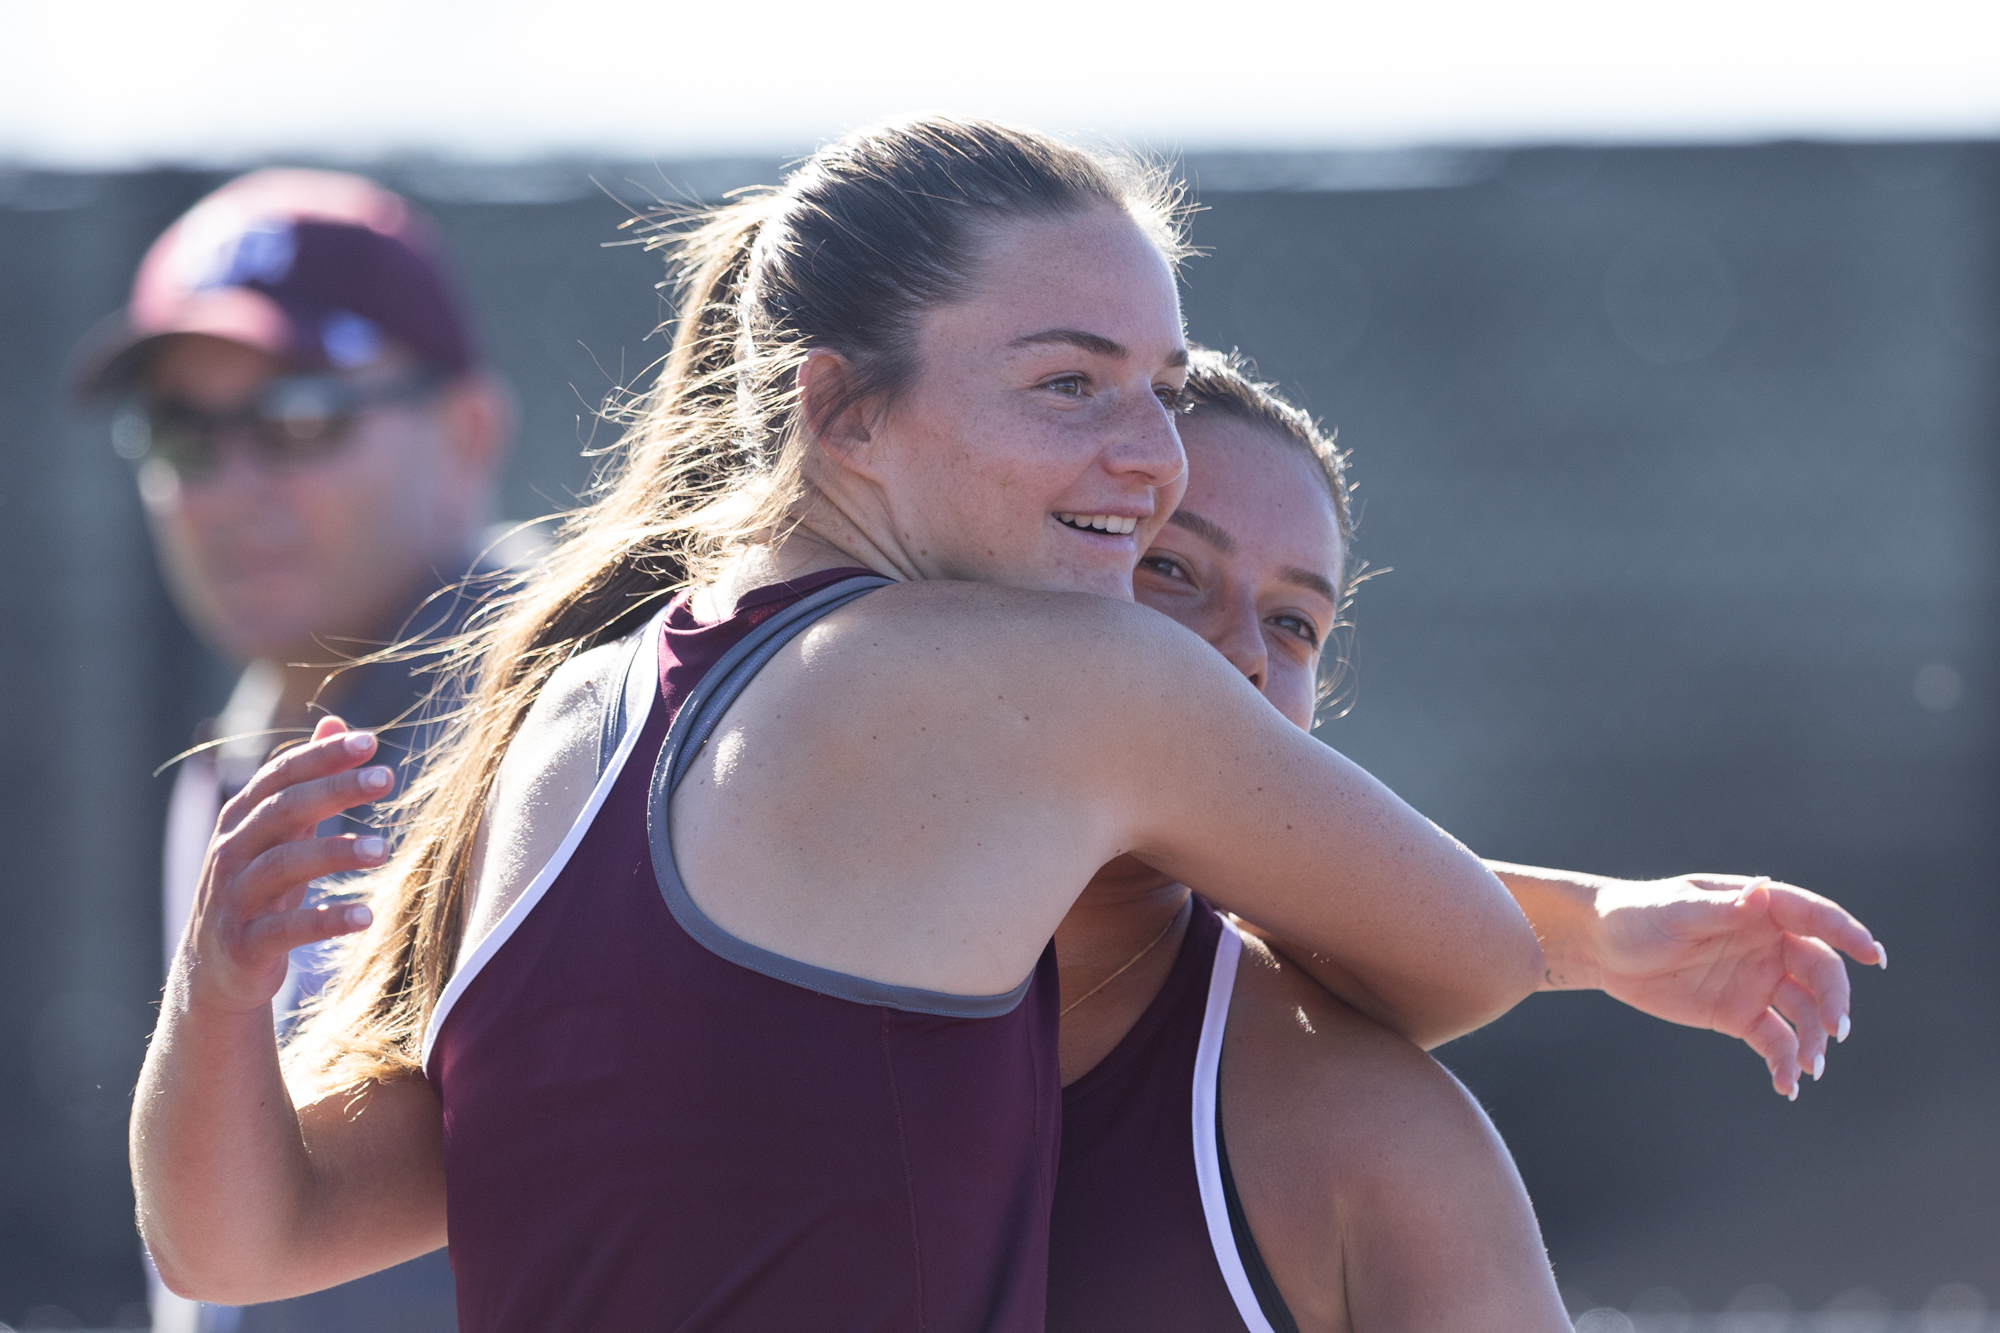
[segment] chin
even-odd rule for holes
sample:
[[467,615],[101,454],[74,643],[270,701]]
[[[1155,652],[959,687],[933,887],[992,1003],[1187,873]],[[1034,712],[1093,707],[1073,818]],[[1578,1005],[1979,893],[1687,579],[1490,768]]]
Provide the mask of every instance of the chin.
[[1120,573],[1091,581],[1091,585],[1079,590],[1122,601],[1134,602],[1132,574],[1129,569]]
[[299,601],[264,604],[228,606],[214,635],[230,647],[234,655],[243,659],[262,658],[294,662],[304,660],[329,661],[342,654],[339,646],[330,647],[317,644],[314,625],[302,623],[297,614]]
[[1053,571],[1007,580],[1016,586],[1041,591],[1085,593],[1133,602],[1132,570],[1127,566],[1112,570],[1090,569]]

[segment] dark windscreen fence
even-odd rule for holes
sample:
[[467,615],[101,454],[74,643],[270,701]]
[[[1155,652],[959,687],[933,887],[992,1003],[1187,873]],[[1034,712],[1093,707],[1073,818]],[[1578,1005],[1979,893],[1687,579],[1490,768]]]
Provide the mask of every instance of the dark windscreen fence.
[[[1638,1017],[1598,995],[1544,995],[1440,1055],[1476,1092],[1515,1151],[1573,1308],[1814,1310],[1859,1286],[1912,1311],[1955,1282],[2000,1298],[2000,980],[2000,771],[1996,771],[1996,453],[2000,453],[2000,147],[1971,143],[1207,156],[1188,161],[1202,205],[1184,294],[1191,336],[1253,355],[1265,375],[1339,430],[1360,486],[1358,557],[1392,571],[1359,590],[1353,709],[1319,731],[1484,855],[1630,877],[1705,870],[1769,874],[1829,894],[1858,911],[1893,951],[1890,973],[1855,968],[1854,1035],[1788,1106],[1739,1042]],[[143,1293],[124,1144],[130,1093],[161,983],[157,845],[169,779],[150,776],[222,702],[232,675],[183,630],[155,570],[129,468],[111,451],[104,419],[73,412],[59,389],[67,351],[122,295],[146,243],[223,175],[174,171],[96,175],[0,172],[0,838],[8,848],[0,923],[0,1322],[101,1325],[139,1320]],[[568,507],[615,431],[593,412],[663,354],[661,264],[616,228],[638,208],[774,178],[776,160],[648,165],[384,163],[370,171],[438,216],[491,356],[519,397],[522,426],[501,499],[507,518]]]

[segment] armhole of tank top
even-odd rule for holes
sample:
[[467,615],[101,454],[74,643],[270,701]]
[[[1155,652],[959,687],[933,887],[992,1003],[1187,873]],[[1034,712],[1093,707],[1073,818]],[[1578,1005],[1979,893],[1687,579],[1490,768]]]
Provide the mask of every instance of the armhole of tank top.
[[429,1074],[432,1054],[441,1029],[455,1004],[487,962],[500,950],[558,877],[589,828],[627,762],[650,713],[652,702],[658,695],[658,648],[667,611],[662,610],[638,633],[631,652],[617,656],[622,668],[617,690],[605,694],[603,729],[610,729],[614,718],[622,720],[622,733],[608,755],[600,750],[598,776],[588,798],[554,853],[451,978],[427,1022],[421,1052],[421,1067]]
[[619,655],[620,669],[614,679],[623,681],[623,688],[607,698],[601,717],[596,773],[599,778],[615,766],[620,767],[618,752],[630,731],[630,719],[647,710],[651,696],[659,692],[657,672],[645,673],[636,670],[636,663],[650,643],[654,649],[654,659],[657,663],[660,623],[657,617],[648,622],[647,630],[632,636],[631,646]]
[[1204,1216],[1213,1253],[1238,1312],[1250,1333],[1276,1333],[1263,1309],[1235,1241],[1218,1149],[1217,1111],[1220,1060],[1237,970],[1242,950],[1242,939],[1225,916],[1217,945],[1193,1076],[1192,1099],[1192,1146]]
[[989,1018],[1011,1013],[1026,993],[1037,971],[1033,969],[1010,991],[991,995],[964,995],[882,983],[802,962],[738,938],[712,921],[692,898],[678,872],[669,835],[668,807],[673,792],[729,707],[760,670],[789,640],[841,606],[893,581],[879,576],[855,577],[822,588],[768,618],[715,663],[683,703],[654,769],[648,807],[648,834],[657,885],[678,926],[704,948],[728,962],[785,983],[854,1003],[951,1018]]

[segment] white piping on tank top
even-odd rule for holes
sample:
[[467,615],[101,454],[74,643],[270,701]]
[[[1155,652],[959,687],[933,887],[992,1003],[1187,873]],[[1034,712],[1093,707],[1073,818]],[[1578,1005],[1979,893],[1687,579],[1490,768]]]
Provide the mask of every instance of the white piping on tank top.
[[[420,1058],[427,1073],[435,1043],[449,1012],[486,963],[500,950],[560,874],[586,834],[630,756],[660,692],[658,652],[643,651],[644,644],[658,644],[667,613],[664,609],[640,631],[642,650],[630,655],[623,685],[625,729],[611,760],[606,764],[583,807],[551,857],[451,978],[427,1022]],[[609,661],[624,661],[624,654],[611,654]]]
[[1194,1069],[1192,1095],[1192,1143],[1199,1190],[1212,1249],[1238,1312],[1250,1333],[1275,1333],[1260,1305],[1235,1241],[1221,1175],[1216,1124],[1219,1065],[1243,939],[1229,919],[1221,918],[1222,932],[1217,944]]

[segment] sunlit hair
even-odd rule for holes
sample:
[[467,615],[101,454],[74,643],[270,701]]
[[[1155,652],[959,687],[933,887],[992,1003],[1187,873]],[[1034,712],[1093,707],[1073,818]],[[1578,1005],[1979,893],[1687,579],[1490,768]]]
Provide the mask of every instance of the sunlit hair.
[[286,1050],[287,1072],[303,1096],[350,1089],[417,1070],[424,1026],[453,970],[468,907],[474,839],[501,758],[550,673],[572,655],[628,632],[680,588],[706,583],[737,550],[783,536],[810,492],[811,423],[800,421],[796,375],[809,350],[836,351],[853,371],[844,402],[815,406],[823,421],[852,404],[879,410],[909,388],[920,372],[919,339],[924,315],[976,292],[984,241],[993,229],[1016,221],[1075,217],[1110,208],[1129,214],[1172,263],[1186,254],[1179,194],[1161,171],[990,122],[925,117],[856,133],[818,151],[779,187],[748,193],[717,209],[669,211],[640,221],[650,245],[665,251],[677,298],[671,345],[655,385],[614,412],[628,427],[581,508],[569,515],[531,579],[491,602],[452,649],[451,668],[469,691],[431,762],[399,810],[405,835],[392,864],[372,877],[376,925],[348,945],[339,977]]
[[1280,443],[1297,448],[1314,459],[1333,503],[1341,546],[1342,565],[1336,576],[1337,616],[1322,648],[1318,714],[1339,716],[1351,705],[1354,679],[1351,656],[1353,591],[1368,575],[1348,558],[1353,534],[1352,485],[1346,473],[1347,455],[1338,449],[1332,434],[1322,429],[1310,414],[1287,401],[1273,384],[1258,380],[1255,364],[1235,350],[1227,353],[1192,345],[1183,405],[1188,415],[1220,414],[1263,432]]

